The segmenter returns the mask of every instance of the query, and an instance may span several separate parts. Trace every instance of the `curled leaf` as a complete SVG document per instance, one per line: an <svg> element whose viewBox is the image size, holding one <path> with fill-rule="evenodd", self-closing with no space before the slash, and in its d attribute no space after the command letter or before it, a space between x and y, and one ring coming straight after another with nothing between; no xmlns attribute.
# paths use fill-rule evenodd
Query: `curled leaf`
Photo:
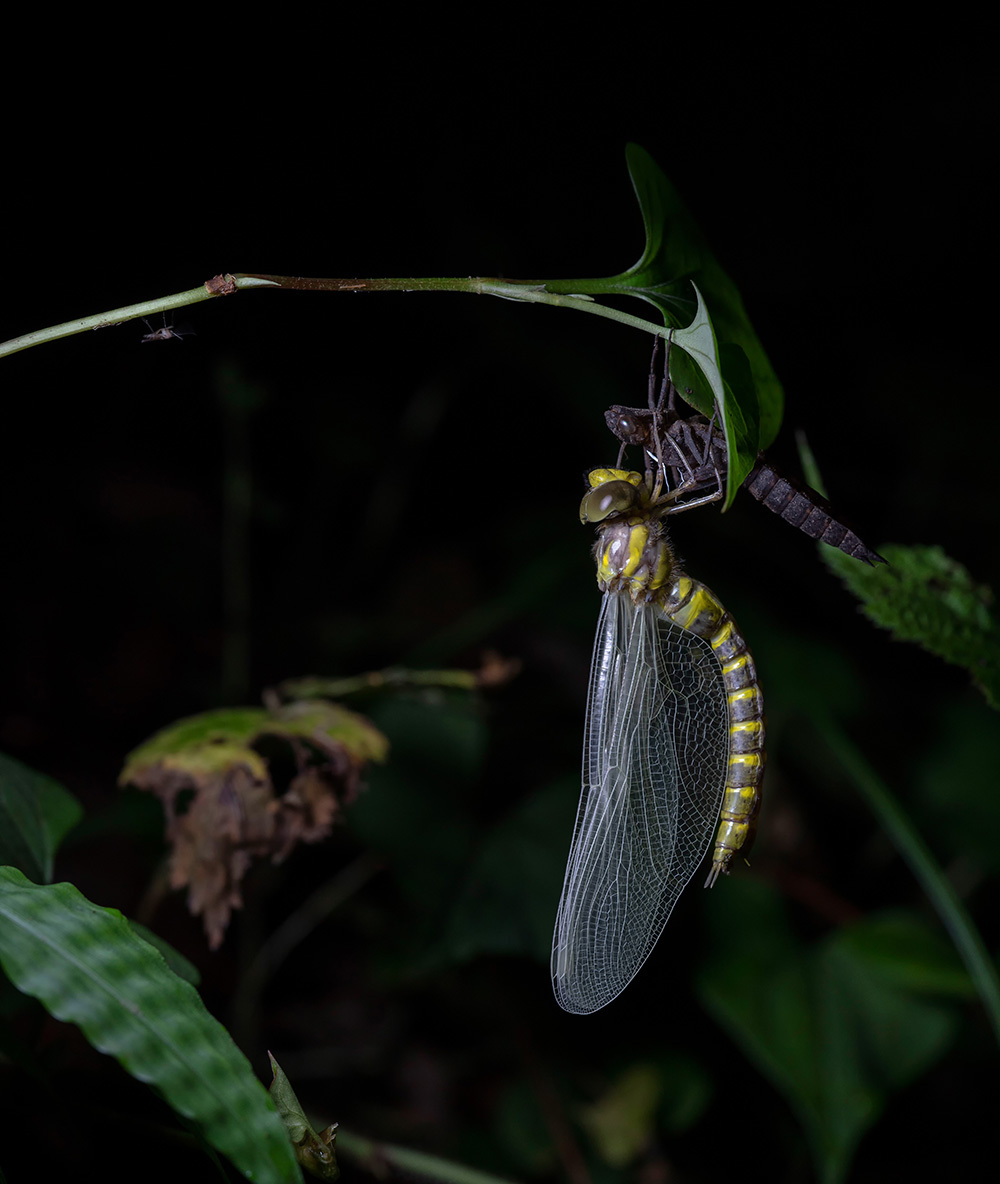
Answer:
<svg viewBox="0 0 1000 1184"><path fill-rule="evenodd" d="M242 906L241 884L254 859L267 858L280 863L299 842L314 843L326 838L343 805L357 797L362 767L370 760L385 759L387 740L363 717L334 703L300 700L273 711L261 708L223 709L182 720L152 737L128 757L119 781L160 796L166 815L166 836L171 845L170 880L172 888L187 888L190 912L202 916L211 949L222 942L232 911ZM295 773L284 787L274 784L269 756L292 757Z"/></svg>
<svg viewBox="0 0 1000 1184"><path fill-rule="evenodd" d="M272 1054L268 1052L273 1075L273 1080L269 1092L287 1131L294 1148L296 1157L301 1167L317 1178L334 1181L340 1177L335 1151L336 1133L339 1124L333 1123L318 1133L313 1130L286 1075Z"/></svg>

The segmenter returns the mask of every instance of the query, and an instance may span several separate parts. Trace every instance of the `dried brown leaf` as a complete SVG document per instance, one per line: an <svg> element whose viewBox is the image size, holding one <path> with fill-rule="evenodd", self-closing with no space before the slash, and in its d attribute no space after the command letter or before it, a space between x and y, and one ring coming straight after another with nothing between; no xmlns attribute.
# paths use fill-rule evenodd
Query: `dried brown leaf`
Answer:
<svg viewBox="0 0 1000 1184"><path fill-rule="evenodd" d="M242 906L241 884L254 859L267 858L280 863L299 842L315 843L328 835L343 804L357 797L362 767L368 759L383 759L387 742L367 720L334 704L306 702L288 705L273 713L262 709L227 709L184 720L156 735L129 756L120 780L161 797L166 815L166 837L171 846L170 881L174 889L187 888L189 909L202 916L211 949L220 946L233 911ZM289 744L297 770L283 793L274 786L268 762L254 746L265 738Z"/></svg>

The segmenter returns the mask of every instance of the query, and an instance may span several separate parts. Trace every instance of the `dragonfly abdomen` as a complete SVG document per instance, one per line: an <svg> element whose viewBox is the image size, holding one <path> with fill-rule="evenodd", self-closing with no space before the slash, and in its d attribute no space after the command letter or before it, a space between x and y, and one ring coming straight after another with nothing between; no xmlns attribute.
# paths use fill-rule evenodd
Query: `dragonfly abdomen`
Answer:
<svg viewBox="0 0 1000 1184"><path fill-rule="evenodd" d="M707 640L721 665L729 712L728 762L720 818L707 885L713 885L721 873L727 872L737 851L748 851L755 835L764 768L765 721L762 694L751 653L732 616L708 588L681 572L661 597L660 604L665 615L681 627Z"/></svg>

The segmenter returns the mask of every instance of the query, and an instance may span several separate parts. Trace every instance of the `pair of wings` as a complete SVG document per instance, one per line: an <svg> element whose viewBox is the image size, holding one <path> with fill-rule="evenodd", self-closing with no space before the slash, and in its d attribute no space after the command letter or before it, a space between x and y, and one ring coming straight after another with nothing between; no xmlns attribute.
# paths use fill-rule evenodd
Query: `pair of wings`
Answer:
<svg viewBox="0 0 1000 1184"><path fill-rule="evenodd" d="M636 606L627 592L605 592L592 659L585 730L582 792L556 922L551 967L556 1000L566 1011L584 1015L605 1006L626 987L651 952L677 900L703 860L718 824L727 771L729 710L720 664L708 642L678 626L655 605Z"/></svg>

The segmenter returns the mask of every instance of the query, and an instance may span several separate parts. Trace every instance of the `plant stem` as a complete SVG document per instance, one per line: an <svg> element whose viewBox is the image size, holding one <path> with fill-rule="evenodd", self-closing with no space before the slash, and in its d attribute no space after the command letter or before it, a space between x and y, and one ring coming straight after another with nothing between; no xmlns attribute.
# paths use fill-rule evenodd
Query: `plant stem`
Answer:
<svg viewBox="0 0 1000 1184"><path fill-rule="evenodd" d="M240 977L239 984L231 1005L233 1037L241 1048L250 1048L259 1037L259 1017L261 996L270 978L294 949L310 937L314 931L382 869L381 858L367 851L342 869L299 905L262 944Z"/></svg>
<svg viewBox="0 0 1000 1184"><path fill-rule="evenodd" d="M231 276L217 276L198 287L168 296L121 307L102 313L80 318L16 337L0 344L0 357L50 341L87 331L111 327L126 321L172 310L234 292L238 289L277 286L271 282L250 277L241 279Z"/></svg>
<svg viewBox="0 0 1000 1184"><path fill-rule="evenodd" d="M841 762L898 851L921 885L951 938L970 975L999 1041L1000 1037L1000 981L997 970L979 933L950 882L908 817L863 755L829 716L814 716L814 722L832 751Z"/></svg>
<svg viewBox="0 0 1000 1184"><path fill-rule="evenodd" d="M411 670L400 668L390 668L347 678L308 677L286 680L277 687L278 694L285 699L343 698L361 691L388 687L399 688L415 687L452 688L473 691L482 685L481 672L468 670Z"/></svg>
<svg viewBox="0 0 1000 1184"><path fill-rule="evenodd" d="M588 291L598 294L636 294L613 277L606 279L541 281L502 280L488 277L451 277L351 279L279 276L245 273L227 274L216 277L195 288L169 296L145 301L74 320L16 337L0 344L0 357L57 339L90 330L110 327L129 320L166 312L192 304L252 288L275 288L306 291L455 291L569 308L597 315L652 334L667 337L670 331L667 327L595 302Z"/></svg>
<svg viewBox="0 0 1000 1184"><path fill-rule="evenodd" d="M635 295L629 287L610 279L535 281L504 280L488 277L396 277L357 279L296 277L250 273L236 273L237 284L249 279L268 282L274 286L295 290L322 291L454 291L526 302L544 303L556 307L565 307L605 317L666 338L670 331L667 327L597 303L589 293Z"/></svg>
<svg viewBox="0 0 1000 1184"><path fill-rule="evenodd" d="M511 1184L508 1180L455 1162L408 1148L375 1141L347 1132L340 1128L337 1133L337 1152L342 1151L374 1167L390 1165L416 1175L450 1184Z"/></svg>

